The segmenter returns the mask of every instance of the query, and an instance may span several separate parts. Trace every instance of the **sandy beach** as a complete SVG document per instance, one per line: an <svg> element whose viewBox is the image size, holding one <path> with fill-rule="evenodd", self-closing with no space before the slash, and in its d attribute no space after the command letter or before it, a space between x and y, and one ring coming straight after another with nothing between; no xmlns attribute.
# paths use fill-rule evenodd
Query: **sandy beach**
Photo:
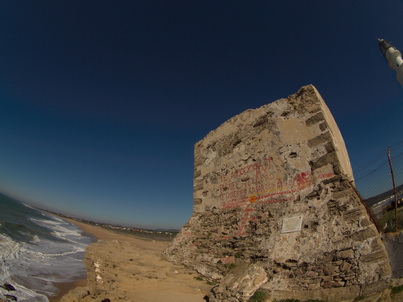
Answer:
<svg viewBox="0 0 403 302"><path fill-rule="evenodd" d="M69 284L60 284L59 288L64 295L52 298L50 302L101 301L121 301L154 302L162 301L166 302L175 301L204 302L203 297L208 293L212 286L207 284L197 273L180 265L176 265L162 258L162 253L169 243L161 241L149 240L107 230L103 228L63 218L79 226L81 230L96 237L98 241L88 246L86 252L84 260L87 271L87 279Z"/></svg>

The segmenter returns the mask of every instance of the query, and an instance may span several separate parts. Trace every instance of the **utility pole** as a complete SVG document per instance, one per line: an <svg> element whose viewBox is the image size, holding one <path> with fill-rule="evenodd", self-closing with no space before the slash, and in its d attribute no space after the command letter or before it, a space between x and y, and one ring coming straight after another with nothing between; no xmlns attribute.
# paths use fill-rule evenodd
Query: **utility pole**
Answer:
<svg viewBox="0 0 403 302"><path fill-rule="evenodd" d="M396 187L395 183L394 174L391 157L390 152L390 147L388 147L388 157L391 173L392 180L394 192L395 206L395 232L399 231L398 230L398 203Z"/></svg>

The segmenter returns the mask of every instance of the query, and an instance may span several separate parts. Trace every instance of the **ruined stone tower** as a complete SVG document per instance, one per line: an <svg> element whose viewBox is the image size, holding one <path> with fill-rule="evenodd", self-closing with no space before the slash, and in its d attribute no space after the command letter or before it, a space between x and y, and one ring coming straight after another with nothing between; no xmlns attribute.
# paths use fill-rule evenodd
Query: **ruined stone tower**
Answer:
<svg viewBox="0 0 403 302"><path fill-rule="evenodd" d="M329 110L316 89L312 85L301 88L296 94L253 110L248 110L232 118L210 133L195 145L194 180L194 213L172 244L165 252L168 259L190 266L209 279L217 282L209 297L210 301L246 301L259 288L266 290L272 298L279 299L293 298L302 300L315 299L334 301L352 298L385 288L390 277L390 267L384 246L355 189L351 166L342 136Z"/></svg>

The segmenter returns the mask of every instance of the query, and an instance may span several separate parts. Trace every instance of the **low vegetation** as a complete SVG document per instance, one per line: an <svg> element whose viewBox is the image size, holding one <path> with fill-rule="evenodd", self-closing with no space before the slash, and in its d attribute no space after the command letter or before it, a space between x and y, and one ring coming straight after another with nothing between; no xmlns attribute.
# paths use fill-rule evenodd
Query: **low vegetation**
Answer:
<svg viewBox="0 0 403 302"><path fill-rule="evenodd" d="M250 296L249 302L264 302L266 298L266 294L265 292L261 290L257 290L251 298Z"/></svg>
<svg viewBox="0 0 403 302"><path fill-rule="evenodd" d="M395 211L396 210L392 209L386 212L380 221L380 224L383 229L384 232L394 232L395 230ZM398 230L403 230L403 207L398 208Z"/></svg>
<svg viewBox="0 0 403 302"><path fill-rule="evenodd" d="M399 285L401 286L392 287L391 290L391 295L395 295L403 291L403 285Z"/></svg>

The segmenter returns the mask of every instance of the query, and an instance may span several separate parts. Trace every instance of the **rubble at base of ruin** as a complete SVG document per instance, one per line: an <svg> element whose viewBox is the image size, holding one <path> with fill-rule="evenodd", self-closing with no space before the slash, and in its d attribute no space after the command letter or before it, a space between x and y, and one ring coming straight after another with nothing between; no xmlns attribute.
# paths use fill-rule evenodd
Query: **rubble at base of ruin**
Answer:
<svg viewBox="0 0 403 302"><path fill-rule="evenodd" d="M342 136L329 110L315 87L308 84L295 94L254 110L248 110L232 118L210 133L195 145L194 176L194 213L165 253L167 259L192 267L211 281L216 283L209 296L209 301L247 301L258 289L265 291L271 299L286 299L339 301L346 300L380 291L387 287L390 280L391 271L385 247L360 198L355 189L351 166Z"/></svg>

